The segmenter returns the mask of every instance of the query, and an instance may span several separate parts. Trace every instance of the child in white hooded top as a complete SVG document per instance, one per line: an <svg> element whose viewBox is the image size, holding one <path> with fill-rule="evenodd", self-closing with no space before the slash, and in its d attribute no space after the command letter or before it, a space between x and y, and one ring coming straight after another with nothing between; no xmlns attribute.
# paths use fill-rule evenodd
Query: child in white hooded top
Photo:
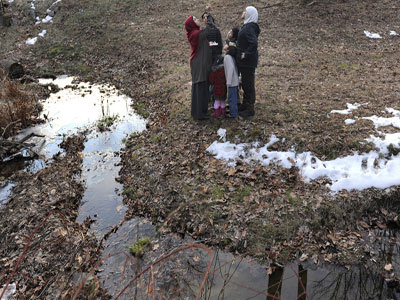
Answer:
<svg viewBox="0 0 400 300"><path fill-rule="evenodd" d="M228 38L227 45L223 48L226 52L224 59L224 67L226 80L226 84L228 89L229 117L236 118L238 115L238 92L239 80L238 71L235 58L236 56L236 40L238 29L234 27L228 34Z"/></svg>

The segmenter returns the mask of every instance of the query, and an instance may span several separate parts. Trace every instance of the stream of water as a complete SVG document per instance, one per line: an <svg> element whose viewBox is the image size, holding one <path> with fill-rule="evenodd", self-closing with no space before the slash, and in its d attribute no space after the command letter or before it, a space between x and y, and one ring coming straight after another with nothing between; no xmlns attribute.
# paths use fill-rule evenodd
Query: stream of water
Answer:
<svg viewBox="0 0 400 300"><path fill-rule="evenodd" d="M131 99L118 93L113 87L94 85L87 83L73 84L73 78L64 76L54 80L41 80L42 84L52 83L60 86L60 91L51 95L44 103L44 112L49 122L28 129L21 134L25 136L32 132L45 135L45 139L35 139L40 157L29 164L14 166L34 173L50 164L54 154L62 151L59 146L65 136L82 131L88 132L83 154L82 177L86 186L77 221L82 222L88 217L94 220L90 230L100 239L124 218L126 209L122 201L122 186L115 180L118 176L120 160L118 153L124 145L123 139L134 133L139 133L146 129L146 121L134 113L129 104ZM361 267L354 266L349 270L340 267L327 265L323 267L305 263L301 265L293 264L268 269L266 265L259 264L252 258L241 258L225 252L214 250L212 268L205 287L202 299L272 299L279 294L282 299L384 299L391 297L396 300L397 294L385 284L384 279L378 274L371 274ZM138 273L142 269L158 258L171 251L196 242L189 238L183 239L173 234L159 235L152 224L145 219L135 218L123 223L121 227L104 242L103 258L107 258L101 266L97 277L110 294L116 296ZM194 299L198 291L209 260L208 253L197 247L177 254L155 266L140 279L131 284L119 299L146 299L156 295L155 299ZM144 236L151 239L151 250L141 259L137 259L128 253L129 247ZM11 182L0 188L0 204L6 202L14 183ZM109 130L101 131L96 129L98 123L108 117L115 119Z"/></svg>

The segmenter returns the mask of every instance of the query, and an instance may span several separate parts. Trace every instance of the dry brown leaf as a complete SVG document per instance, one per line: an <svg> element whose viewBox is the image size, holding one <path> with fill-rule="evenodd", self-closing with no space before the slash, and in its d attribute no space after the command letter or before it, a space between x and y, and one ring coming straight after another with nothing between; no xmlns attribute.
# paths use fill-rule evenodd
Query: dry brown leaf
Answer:
<svg viewBox="0 0 400 300"><path fill-rule="evenodd" d="M360 225L366 229L369 229L370 227L366 222L362 221L360 221Z"/></svg>
<svg viewBox="0 0 400 300"><path fill-rule="evenodd" d="M389 272L390 271L392 270L392 264L388 263L390 264L386 264L384 268L385 270Z"/></svg>
<svg viewBox="0 0 400 300"><path fill-rule="evenodd" d="M236 173L236 169L234 168L230 168L228 172L228 176L232 176Z"/></svg>

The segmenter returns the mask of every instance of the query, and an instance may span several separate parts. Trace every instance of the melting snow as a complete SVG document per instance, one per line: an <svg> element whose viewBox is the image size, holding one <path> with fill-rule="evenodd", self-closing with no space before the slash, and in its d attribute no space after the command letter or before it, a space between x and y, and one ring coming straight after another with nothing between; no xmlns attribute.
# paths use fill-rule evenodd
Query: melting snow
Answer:
<svg viewBox="0 0 400 300"><path fill-rule="evenodd" d="M349 113L354 110L359 108L362 105L358 103L350 104L352 103L348 103L346 104L347 108L346 110L333 110L329 113L347 114L351 114Z"/></svg>
<svg viewBox="0 0 400 300"><path fill-rule="evenodd" d="M38 36L43 37L46 35L47 31L45 30L42 31L42 32L38 34Z"/></svg>
<svg viewBox="0 0 400 300"><path fill-rule="evenodd" d="M390 31L390 35L392 36L396 36L399 34L395 31Z"/></svg>
<svg viewBox="0 0 400 300"><path fill-rule="evenodd" d="M364 32L367 37L373 39L380 39L383 38L379 35L381 34L375 33L370 33L369 31L365 30Z"/></svg>
<svg viewBox="0 0 400 300"><path fill-rule="evenodd" d="M226 129L224 129L220 128L217 132L217 133L221 140L223 140L225 143L226 139Z"/></svg>
<svg viewBox="0 0 400 300"><path fill-rule="evenodd" d="M14 283L12 283L8 285L6 290L3 296L2 296L1 300L7 300L11 298L12 296L16 291L16 284ZM0 290L2 291L4 289L4 285Z"/></svg>
<svg viewBox="0 0 400 300"><path fill-rule="evenodd" d="M390 108L386 108L386 111L394 115L394 117L387 118L375 116L376 115L369 117L363 117L363 119L369 120L373 122L374 123L376 128L387 126L392 126L398 128L400 128L400 111Z"/></svg>
<svg viewBox="0 0 400 300"><path fill-rule="evenodd" d="M346 119L345 122L346 125L348 125L352 124L356 122L354 119Z"/></svg>
<svg viewBox="0 0 400 300"><path fill-rule="evenodd" d="M222 142L214 141L206 150L218 159L226 161L229 166L235 166L238 160L240 160L246 163L256 162L266 166L273 162L278 164L285 168L289 168L295 166L299 169L300 173L306 182L322 177L327 177L332 181L329 186L332 191L337 191L345 189L350 190L359 190L374 187L383 189L395 185L400 185L400 154L390 156L388 148L391 145L400 149L400 133L385 134L378 131L380 137L372 135L365 141L374 143L378 151L372 151L368 153L358 153L328 161L323 161L314 156L311 152L297 153L293 150L289 151L269 151L268 147L280 140L274 135L271 136L269 143L261 147L256 144L234 144L230 142ZM362 118L373 121L376 127L391 125L400 128L400 111L389 108L385 110L395 116L388 118L375 117L377 116ZM354 123L355 121L348 118L346 124ZM357 106L348 105L348 110ZM225 129L221 129L217 132L221 133ZM225 138L226 130L223 134Z"/></svg>
<svg viewBox="0 0 400 300"><path fill-rule="evenodd" d="M32 38L29 38L26 42L26 44L30 45L34 45L37 41L38 38L36 37Z"/></svg>
<svg viewBox="0 0 400 300"><path fill-rule="evenodd" d="M52 17L48 15L43 19L42 18L42 23L46 23L53 22L53 17Z"/></svg>

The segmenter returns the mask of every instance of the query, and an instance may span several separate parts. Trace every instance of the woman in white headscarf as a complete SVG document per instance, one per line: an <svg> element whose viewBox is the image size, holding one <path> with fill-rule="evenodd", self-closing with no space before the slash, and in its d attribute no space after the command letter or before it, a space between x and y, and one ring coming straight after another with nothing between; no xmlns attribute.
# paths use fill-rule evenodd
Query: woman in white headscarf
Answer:
<svg viewBox="0 0 400 300"><path fill-rule="evenodd" d="M258 37L260 33L260 29L257 23L258 21L258 13L256 8L252 6L247 6L241 17L244 19L244 24L239 31L237 43L237 65L242 79L243 99L242 103L239 107L239 115L245 118L247 118L255 115L254 106L256 97L255 92L255 72L258 62Z"/></svg>

